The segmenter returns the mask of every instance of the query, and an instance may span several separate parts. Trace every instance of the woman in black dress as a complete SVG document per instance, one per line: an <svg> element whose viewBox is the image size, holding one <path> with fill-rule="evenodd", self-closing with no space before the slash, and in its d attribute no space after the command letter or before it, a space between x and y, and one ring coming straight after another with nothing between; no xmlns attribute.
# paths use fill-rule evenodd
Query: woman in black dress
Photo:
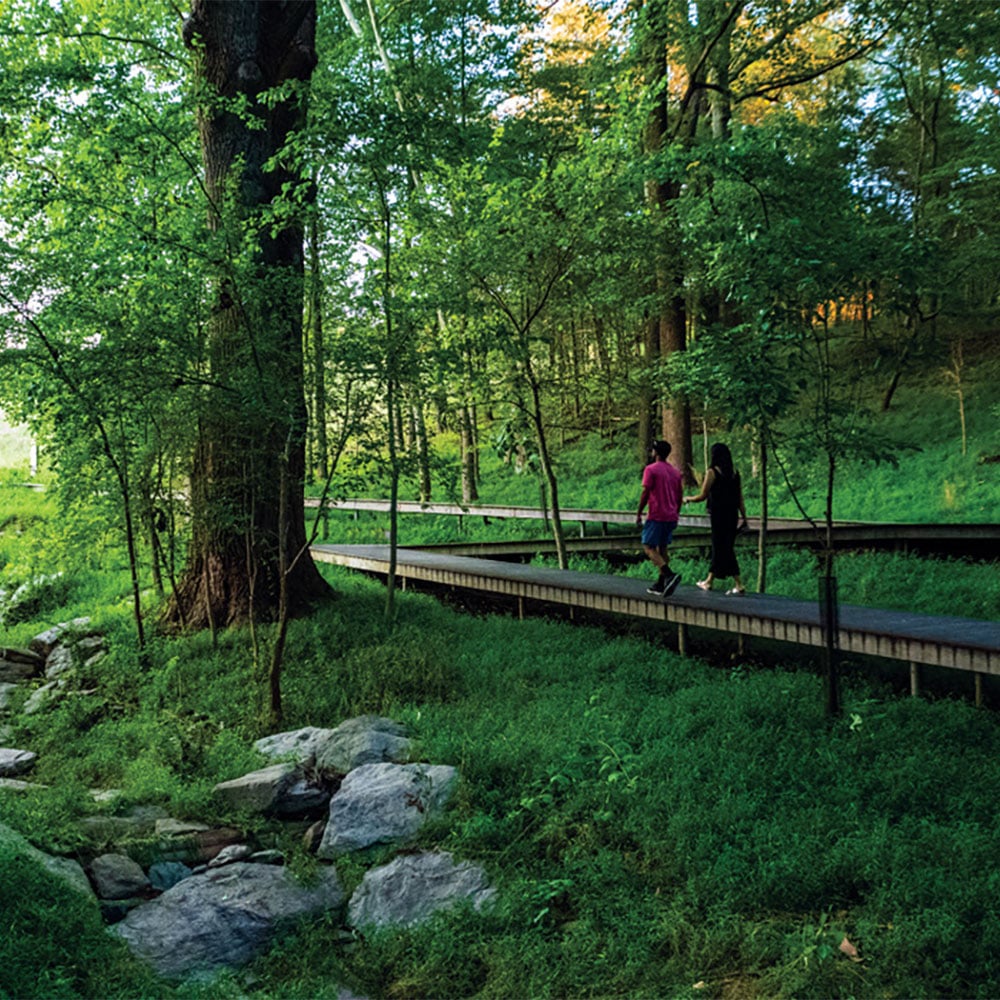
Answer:
<svg viewBox="0 0 1000 1000"><path fill-rule="evenodd" d="M738 596L745 593L734 548L738 530L738 516L746 523L746 515L739 473L735 471L730 450L725 444L717 443L711 448L710 467L707 471L699 494L683 498L686 503L707 501L707 508L710 516L712 545L710 570L706 578L696 584L703 590L710 591L716 577L734 577L734 586L726 593Z"/></svg>

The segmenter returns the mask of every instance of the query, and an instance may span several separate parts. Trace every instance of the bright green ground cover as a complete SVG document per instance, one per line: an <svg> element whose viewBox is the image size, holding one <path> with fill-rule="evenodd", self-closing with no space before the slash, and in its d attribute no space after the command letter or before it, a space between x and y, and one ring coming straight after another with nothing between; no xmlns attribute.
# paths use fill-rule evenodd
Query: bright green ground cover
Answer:
<svg viewBox="0 0 1000 1000"><path fill-rule="evenodd" d="M400 594L400 618L391 634L382 623L382 587L332 570L341 598L292 630L285 684L287 726L328 726L358 712L388 713L413 727L421 758L457 765L464 776L456 805L423 839L485 864L500 891L500 904L483 918L456 913L422 929L337 946L332 925L314 925L253 966L256 997L334 997L340 981L369 996L414 997L705 997L991 997L1000 991L996 802L1000 793L1000 728L995 715L959 702L900 699L858 680L847 685L844 718L827 725L817 677L794 669L714 669L654 644L557 623L462 616L421 595ZM263 689L242 635L225 635L214 651L207 636L155 641L144 668L132 648L127 611L101 614L113 651L92 679L100 694L22 721L14 740L39 752L37 779L53 787L31 796L0 797L0 818L44 846L71 849L78 843L74 818L94 809L86 788L123 788L125 803L158 802L180 816L231 820L211 802L211 785L255 766L249 744L261 731L256 705L230 692ZM70 907L71 935L52 910L68 901L37 871L17 871L25 891L5 895L0 996L169 996L100 933L96 909ZM305 869L297 836L266 825L256 831L262 845L281 847ZM200 994L234 998L246 992L237 976ZM50 610L47 620L95 610L81 602ZM846 935L864 961L852 962L837 950ZM360 878L360 867L347 863L342 872L350 887ZM17 642L41 623L18 627Z"/></svg>

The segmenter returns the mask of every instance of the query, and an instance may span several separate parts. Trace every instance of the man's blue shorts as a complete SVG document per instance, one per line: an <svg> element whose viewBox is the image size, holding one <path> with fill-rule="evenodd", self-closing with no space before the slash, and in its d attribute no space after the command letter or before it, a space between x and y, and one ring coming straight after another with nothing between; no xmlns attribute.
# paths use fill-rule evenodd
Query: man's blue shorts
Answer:
<svg viewBox="0 0 1000 1000"><path fill-rule="evenodd" d="M677 526L677 521L668 522L647 520L643 528L641 539L643 545L655 549L664 548L670 544L674 530Z"/></svg>

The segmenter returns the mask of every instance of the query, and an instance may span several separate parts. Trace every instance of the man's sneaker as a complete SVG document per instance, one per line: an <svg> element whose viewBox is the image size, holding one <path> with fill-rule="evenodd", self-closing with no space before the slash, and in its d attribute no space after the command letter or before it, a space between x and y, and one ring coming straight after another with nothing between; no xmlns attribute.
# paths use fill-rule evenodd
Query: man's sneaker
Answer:
<svg viewBox="0 0 1000 1000"><path fill-rule="evenodd" d="M663 578L661 577L646 590L648 594L656 596L663 596L665 591L664 590L665 583Z"/></svg>
<svg viewBox="0 0 1000 1000"><path fill-rule="evenodd" d="M676 589L681 580L681 575L678 573L673 573L668 577L662 590L662 596L667 597L671 595Z"/></svg>

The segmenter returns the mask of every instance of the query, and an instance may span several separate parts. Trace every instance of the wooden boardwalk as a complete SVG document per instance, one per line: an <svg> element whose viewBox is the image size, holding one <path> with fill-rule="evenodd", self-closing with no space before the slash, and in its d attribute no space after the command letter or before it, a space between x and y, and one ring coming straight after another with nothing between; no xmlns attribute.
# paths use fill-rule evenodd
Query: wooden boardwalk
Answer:
<svg viewBox="0 0 1000 1000"><path fill-rule="evenodd" d="M1000 558L1000 525L987 523L955 524L875 523L836 521L833 526L832 538L834 547L840 549L861 548L870 549L913 550L988 559ZM486 520L526 519L539 521L547 519L548 512L537 508L515 506L476 504L462 505L430 502L400 501L397 505L398 513L404 515L431 515L482 518ZM768 544L781 545L817 546L823 543L823 526L815 527L802 519L768 518ZM635 511L562 508L559 515L563 524L578 523L580 538L586 537L587 524L597 524L606 537L609 525L635 527ZM327 509L359 512L386 513L392 508L389 500L353 498L328 501ZM708 532L710 522L706 514L681 514L679 526L699 532ZM749 517L750 536L755 542L760 523L759 518ZM319 507L318 499L309 498L304 502L307 508ZM678 535L675 544L686 544L683 532Z"/></svg>
<svg viewBox="0 0 1000 1000"><path fill-rule="evenodd" d="M729 597L718 591L705 593L691 584L682 584L667 601L646 594L647 581L602 574L576 572L400 548L397 554L397 580L430 583L514 598L523 612L523 601L536 601L600 612L657 620L677 624L681 650L686 646L686 627L691 626L744 636L754 636L820 648L825 642L817 603L759 594ZM840 604L837 647L842 651L908 662L913 667L924 664L981 674L1000 674L1000 623L957 617L942 617ZM311 550L315 559L384 576L388 573L388 546L316 544Z"/></svg>

